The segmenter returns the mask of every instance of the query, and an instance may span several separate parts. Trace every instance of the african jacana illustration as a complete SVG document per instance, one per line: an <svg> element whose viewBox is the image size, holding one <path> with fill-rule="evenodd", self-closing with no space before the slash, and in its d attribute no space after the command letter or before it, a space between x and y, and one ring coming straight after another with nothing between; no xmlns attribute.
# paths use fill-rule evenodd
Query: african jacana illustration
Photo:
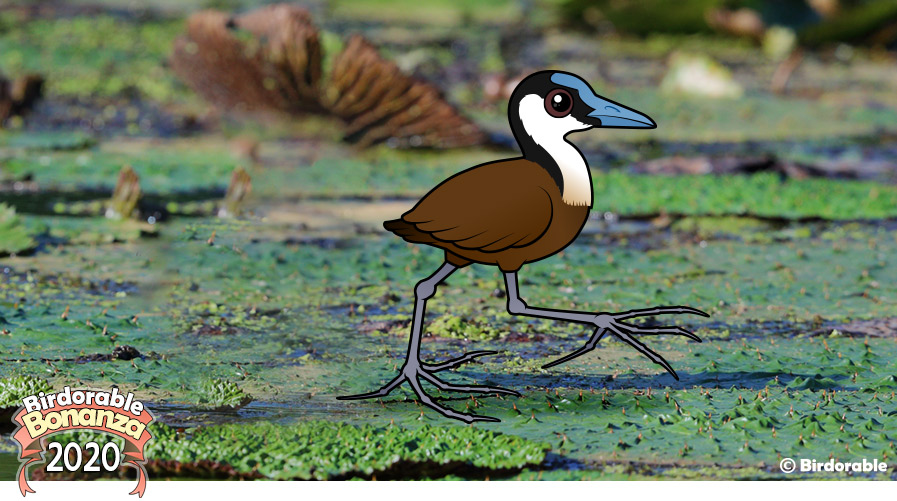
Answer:
<svg viewBox="0 0 897 501"><path fill-rule="evenodd" d="M435 187L401 218L384 222L385 228L409 242L433 246L444 250L444 264L414 287L415 300L408 352L398 375L377 391L338 398L346 400L384 397L404 382L408 382L420 402L446 416L464 421L500 421L491 417L457 412L433 400L420 385L425 381L444 391L521 395L514 391L493 386L449 384L434 374L496 351L477 351L440 363L422 362L420 352L426 303L435 294L437 286L457 269L476 263L498 267L504 275L507 297L507 310L510 314L584 324L594 327L594 331L583 347L542 367L549 368L592 351L605 333L615 336L666 369L678 380L678 376L664 358L637 339L636 335L683 335L700 342L697 336L681 327L644 327L626 321L634 318L664 314L707 314L695 308L683 306L654 307L615 313L597 313L530 307L519 295L517 274L523 265L544 259L564 249L579 235L587 220L593 201L591 175L583 154L565 138L571 133L596 128L656 128L655 122L646 115L597 95L581 77L561 71L541 71L524 78L511 95L508 112L511 129L522 151L522 156L478 165L458 173Z"/></svg>

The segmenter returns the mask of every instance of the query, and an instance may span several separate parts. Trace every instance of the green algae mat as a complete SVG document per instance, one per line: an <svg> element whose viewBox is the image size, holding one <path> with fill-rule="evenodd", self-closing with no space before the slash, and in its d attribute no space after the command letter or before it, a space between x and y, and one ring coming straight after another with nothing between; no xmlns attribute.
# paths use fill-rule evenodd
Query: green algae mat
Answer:
<svg viewBox="0 0 897 501"><path fill-rule="evenodd" d="M28 116L9 119L0 132L0 480L13 480L19 465L9 420L25 396L69 387L131 391L154 413L146 465L151 479L260 480L364 480L897 479L894 469L851 475L836 472L784 473L783 459L897 462L897 96L892 53L843 46L809 55L790 79L790 92L770 93L767 82L779 66L749 40L675 35L597 38L591 33L546 28L555 2L416 2L341 2L313 11L328 39L361 30L402 67L441 85L452 102L496 138L494 145L452 151L355 149L340 141L339 125L317 118L287 122L218 115L175 77L166 60L189 11L215 4L249 9L256 0L164 2L167 8L135 12L118 0L107 0L108 12L84 2L35 17L22 1L0 11L0 70L11 76L39 71L46 79L43 100ZM600 131L571 137L590 160L595 205L584 231L567 250L520 270L520 293L530 306L606 313L667 304L690 305L711 315L652 318L645 326L678 325L700 335L702 343L665 335L642 338L677 370L678 381L627 345L606 336L588 355L546 371L541 366L581 347L592 332L579 325L509 316L501 273L474 265L454 273L429 302L421 354L431 363L486 349L495 353L439 374L451 383L499 386L519 391L520 397L428 391L439 402L460 412L496 417L502 422L467 425L443 417L420 403L407 385L380 399L350 402L335 397L374 390L393 378L405 359L415 284L443 263L440 250L407 244L382 229L382 221L398 217L435 184L468 166L512 155L504 105L486 97L481 80L531 67L561 67L586 75L597 91L650 113L661 126L652 131ZM735 101L665 94L658 87L669 54L677 48L708 54L732 68L746 92ZM639 163L758 156L801 171L749 168L705 175L645 174ZM106 217L124 166L138 176L140 194L131 218ZM81 445L98 438L89 432L58 436ZM251 187L231 183L240 167L251 179ZM37 465L32 476L56 478ZM229 201L241 189L246 199Z"/></svg>
<svg viewBox="0 0 897 501"><path fill-rule="evenodd" d="M603 201L619 211L612 219L598 210L577 242L561 254L521 270L521 290L530 305L610 312L655 304L689 304L706 310L711 318L677 319L704 339L703 344L661 335L648 341L677 368L679 382L624 344L604 338L596 351L560 367L543 371L541 365L580 346L590 333L580 327L545 321L525 321L506 315L499 272L476 265L454 274L431 301L423 346L425 359L436 361L478 349L498 352L451 371L448 380L516 388L523 397L468 396L432 391L452 409L500 418L501 422L464 426L422 407L404 387L379 401L339 402L335 396L372 390L389 379L403 360L411 312L410 287L442 262L439 251L415 247L375 230L378 215L414 201L355 202L350 215L340 200L265 203L238 219L172 217L155 225L154 232L106 239L83 239L83 232L109 233L116 224L92 217L18 214L9 226L36 242L34 250L1 262L0 403L10 409L23 394L69 385L96 388L119 386L143 398L159 420L148 454L151 475L198 478L342 479L355 478L778 478L781 458L893 459L897 405L897 338L883 325L897 313L897 239L891 222L880 222L874 205L855 204L849 221L825 219L829 206L786 196L805 187L788 181L779 204L792 206L814 220L713 215L699 206L680 210L708 215L627 219L624 202ZM831 193L868 193L868 184L838 181ZM597 174L596 188L612 178L626 184L625 176ZM772 182L761 177L735 181L747 186ZM681 185L699 194L708 188L700 182ZM737 214L743 210L717 205L718 212ZM880 185L878 199L891 188Z"/></svg>

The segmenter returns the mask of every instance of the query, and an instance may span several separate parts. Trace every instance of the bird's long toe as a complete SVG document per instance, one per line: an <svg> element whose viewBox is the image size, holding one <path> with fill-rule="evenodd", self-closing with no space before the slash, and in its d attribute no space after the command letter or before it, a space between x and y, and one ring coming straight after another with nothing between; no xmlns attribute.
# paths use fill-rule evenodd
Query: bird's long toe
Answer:
<svg viewBox="0 0 897 501"><path fill-rule="evenodd" d="M546 369L568 362L585 354L593 349L593 348L583 347L560 358L546 364L542 366L542 369Z"/></svg>
<svg viewBox="0 0 897 501"><path fill-rule="evenodd" d="M682 327L676 326L650 327L643 327L623 322L619 324L632 334L655 335L662 335L666 334L671 335L679 335L687 337L698 342L702 342L701 338L692 332Z"/></svg>
<svg viewBox="0 0 897 501"><path fill-rule="evenodd" d="M442 382L430 374L423 370L418 370L416 375L407 377L408 382L419 399L421 403L447 417L457 419L469 424L476 421L491 422L500 422L499 419L488 416L483 416L458 412L442 405L433 400L422 388L418 377L421 377L439 387L433 380Z"/></svg>
<svg viewBox="0 0 897 501"><path fill-rule="evenodd" d="M622 319L665 313L704 313L693 308L685 307L657 307L645 309L635 310L614 314L599 314L596 318L596 330L586 344L577 350L546 364L541 368L546 369L568 362L593 350L604 333L609 332L622 341L628 344L670 373L675 379L679 380L678 375L669 363L659 354L637 339L635 335L681 335L701 343L700 338L690 331L679 326L643 327L622 321Z"/></svg>
<svg viewBox="0 0 897 501"><path fill-rule="evenodd" d="M596 328L596 329L584 346L573 352L572 352L565 356L555 360L542 366L542 369L546 369L565 363L581 356L595 349L597 344L606 332L608 328Z"/></svg>
<svg viewBox="0 0 897 501"><path fill-rule="evenodd" d="M607 327L597 327L583 347L560 358L546 364L542 366L542 369L546 369L568 362L585 354L595 349L597 344L607 331Z"/></svg>
<svg viewBox="0 0 897 501"><path fill-rule="evenodd" d="M461 356L439 363L423 363L422 365L430 372L436 372L457 367L465 363L472 361L477 358L483 356L493 355L498 353L497 351L489 350L481 350L477 351L469 352Z"/></svg>
<svg viewBox="0 0 897 501"><path fill-rule="evenodd" d="M625 330L618 327L619 326L611 325L610 330L614 336L628 344L657 364L663 367L678 381L679 377L672 367L663 357L635 338Z"/></svg>
<svg viewBox="0 0 897 501"><path fill-rule="evenodd" d="M667 314L693 314L709 318L709 314L701 310L686 306L658 306L656 307L629 310L624 312L616 313L612 315L614 319L620 321L634 318Z"/></svg>
<svg viewBox="0 0 897 501"><path fill-rule="evenodd" d="M388 383L377 390L370 392L359 394L344 396L339 396L335 398L338 400L359 400L386 397L391 391L397 387L405 380L402 374L401 374L394 378Z"/></svg>
<svg viewBox="0 0 897 501"><path fill-rule="evenodd" d="M499 387L483 385L459 385L448 383L423 370L419 375L442 391L450 391L470 393L498 394L511 395L521 397L522 395L516 391Z"/></svg>
<svg viewBox="0 0 897 501"><path fill-rule="evenodd" d="M366 393L337 397L338 400L359 400L385 397L395 388L407 381L421 403L445 416L469 423L478 421L487 422L500 422L500 420L492 417L462 413L442 405L434 400L425 392L420 383L421 378L443 391L454 391L459 392L523 396L516 391L498 387L482 385L458 385L445 382L433 375L437 369L422 365L405 366L395 378L378 390ZM447 363L463 359L470 359L495 352L482 352L472 352ZM436 367L443 365L438 363Z"/></svg>

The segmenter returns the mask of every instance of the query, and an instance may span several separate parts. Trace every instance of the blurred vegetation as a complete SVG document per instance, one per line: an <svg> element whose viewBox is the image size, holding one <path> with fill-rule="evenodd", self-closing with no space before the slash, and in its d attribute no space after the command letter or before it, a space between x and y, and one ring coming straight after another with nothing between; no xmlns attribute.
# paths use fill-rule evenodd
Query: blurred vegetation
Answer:
<svg viewBox="0 0 897 501"><path fill-rule="evenodd" d="M172 474L200 477L216 465L224 472L255 478L282 480L344 480L348 479L441 478L451 475L455 478L479 478L512 474L527 466L539 466L545 458L549 445L501 433L468 427L402 426L358 426L321 420L286 425L262 422L238 425L202 426L185 431L154 422L150 428L153 438L147 445L146 454L151 460L147 466L151 475L164 478ZM77 432L56 436L64 444L71 442L83 444L97 439L97 433ZM121 438L114 441L121 446Z"/></svg>
<svg viewBox="0 0 897 501"><path fill-rule="evenodd" d="M594 176L596 208L624 214L651 214L662 212L696 215L746 214L774 218L876 219L897 217L897 187L871 182L847 182L839 180L813 179L783 182L780 176L771 173L757 174L750 176L676 176L672 177L629 175L617 171Z"/></svg>
<svg viewBox="0 0 897 501"><path fill-rule="evenodd" d="M225 426L194 429L187 437L179 436L171 429L162 428L146 454L158 460L172 459L183 463L200 460L211 460L231 465L243 472L257 471L269 479L317 479L367 477L385 473L393 465L400 466L405 471L396 471L392 474L406 478L426 472L428 464L436 465L458 462L470 469L496 470L518 468L528 465L538 465L544 458L547 445L495 432L469 427L425 427L410 429L397 426L377 427L366 425L359 427L322 421L311 421L290 426L262 423L245 426Z"/></svg>
<svg viewBox="0 0 897 501"><path fill-rule="evenodd" d="M725 0L359 1L309 2L321 32L328 74L349 33L361 32L403 71L431 82L496 139L496 145L440 151L400 151L383 145L358 152L339 141L339 127L319 118L277 119L220 115L177 79L166 62L189 14L204 7L240 12L258 6L258 0L161 0L149 6L120 0L41 4L16 0L0 8L0 70L10 78L37 72L46 78L44 97L29 114L9 119L0 133L0 378L0 405L14 405L23 393L67 384L135 390L159 419L149 458L158 461L150 476L237 478L498 478L516 474L522 479L783 478L770 468L780 457L893 458L897 347L888 327L897 315L897 185L897 64L888 47L895 3L848 0L809 3ZM594 213L581 237L563 252L523 269L520 283L529 305L609 312L658 304L686 304L708 310L710 320L678 319L706 339L701 345L659 335L649 340L680 371L680 382L614 339L603 339L595 352L553 372L540 365L581 345L588 331L554 322L523 322L507 315L499 270L474 265L456 272L430 305L423 356L433 362L479 348L499 353L446 374L453 381L520 388L523 398L468 398L433 392L455 409L501 417L502 424L456 425L419 406L405 387L380 402L337 403L335 395L369 390L394 376L406 350L413 284L443 262L439 250L409 245L382 231L382 221L402 213L435 184L469 166L516 154L507 126L506 96L519 76L546 67L577 71L601 94L649 113L660 125L655 131L601 130L569 136L593 165ZM656 175L678 162L691 165L766 156L807 168L706 170L713 175ZM659 88L684 68L741 89L715 100L697 92ZM0 439L0 476L15 474L12 442ZM125 166L117 213L134 217L116 221L103 217ZM859 318L879 328L857 333L846 326ZM678 66L676 53L700 55L699 64ZM791 63L783 87L769 83ZM112 356L124 345L136 354L128 360ZM657 170L636 170L650 160Z"/></svg>
<svg viewBox="0 0 897 501"><path fill-rule="evenodd" d="M592 28L600 26L602 22L608 22L616 29L622 32L641 36L657 33L674 33L683 34L712 33L713 31L706 21L705 14L708 9L722 5L724 0L681 0L673 3L662 0L565 0L558 6L563 20L575 26Z"/></svg>
<svg viewBox="0 0 897 501"><path fill-rule="evenodd" d="M762 23L750 29L763 29L770 26L784 26L796 31L801 42L810 46L839 43L856 43L878 45L893 45L897 40L897 4L889 1L861 0L827 0L815 2L804 0L684 0L673 2L658 0L564 0L559 7L562 19L569 24L587 28L605 28L609 25L619 32L640 36L662 33L687 34L700 34L727 32L740 36L749 35L746 17L751 16ZM725 15L737 12L741 19ZM716 16L717 12L724 12L724 16Z"/></svg>
<svg viewBox="0 0 897 501"><path fill-rule="evenodd" d="M414 0L335 0L329 7L333 16L338 16L395 22L408 21L424 22L434 24L459 24L504 21L517 18L522 12L521 5L528 3L511 0L433 0L425 2Z"/></svg>
<svg viewBox="0 0 897 501"><path fill-rule="evenodd" d="M851 2L856 4L818 23L805 27L800 34L801 41L812 46L835 42L858 43L893 46L897 41L897 3L890 1L866 1L862 2Z"/></svg>
<svg viewBox="0 0 897 501"><path fill-rule="evenodd" d="M77 98L87 96L109 97L126 95L155 101L168 102L187 94L186 90L165 67L174 38L183 28L183 21L179 19L134 23L106 14L45 19L28 19L14 12L0 12L0 68L7 72L16 74L29 71L42 73L46 78L46 93L50 96Z"/></svg>
<svg viewBox="0 0 897 501"><path fill-rule="evenodd" d="M19 375L0 378L0 408L17 408L22 406L22 399L29 396L36 395L41 392L48 392L52 390L51 386L43 379L27 375Z"/></svg>
<svg viewBox="0 0 897 501"><path fill-rule="evenodd" d="M0 201L0 255L16 254L34 247L35 243L22 223L14 208Z"/></svg>

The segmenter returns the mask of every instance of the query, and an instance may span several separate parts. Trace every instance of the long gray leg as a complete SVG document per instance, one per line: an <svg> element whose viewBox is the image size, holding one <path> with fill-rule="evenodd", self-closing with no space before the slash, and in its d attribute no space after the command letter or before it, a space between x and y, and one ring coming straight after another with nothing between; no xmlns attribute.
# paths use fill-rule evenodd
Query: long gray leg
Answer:
<svg viewBox="0 0 897 501"><path fill-rule="evenodd" d="M458 268L446 261L435 273L418 283L414 289L415 301L410 339L405 361L398 376L376 391L355 395L336 397L340 400L353 400L375 398L386 396L395 388L407 381L422 403L435 410L444 416L468 422L481 421L500 421L490 417L460 413L439 404L423 391L420 382L421 378L442 390L468 392L505 394L521 396L516 392L502 388L476 385L453 385L436 378L432 373L453 367L480 356L496 353L487 351L472 352L452 360L438 364L427 364L420 361L421 339L425 314L426 302L435 295L437 285Z"/></svg>
<svg viewBox="0 0 897 501"><path fill-rule="evenodd" d="M697 309L683 306L663 307L656 307L648 309L633 310L616 314L583 312L530 307L520 297L516 272L505 272L504 276L508 299L507 309L510 314L578 323L595 326L595 330L585 345L578 350L556 361L546 364L543 369L569 361L594 349L602 336L606 333L611 333L666 369L678 380L678 376L664 358L633 337L633 334L644 334L648 335L667 334L682 335L701 342L699 337L680 327L642 328L622 321L627 319L660 314L695 314L709 317L706 313Z"/></svg>
<svg viewBox="0 0 897 501"><path fill-rule="evenodd" d="M400 385L405 380L404 369L409 366L413 368L420 366L420 346L426 302L435 294L438 284L457 269L454 265L445 262L436 272L419 282L414 288L415 302L409 344L405 362L403 365L402 372L388 383L376 391L353 395L336 397L340 400L353 400L375 398L387 396L391 391Z"/></svg>
<svg viewBox="0 0 897 501"><path fill-rule="evenodd" d="M454 272L458 268L447 262L446 262L433 274L416 285L414 290L415 300L413 315L412 330L406 360L406 366L411 362L415 362L419 364L420 346L425 312L426 303L436 292L437 285Z"/></svg>

